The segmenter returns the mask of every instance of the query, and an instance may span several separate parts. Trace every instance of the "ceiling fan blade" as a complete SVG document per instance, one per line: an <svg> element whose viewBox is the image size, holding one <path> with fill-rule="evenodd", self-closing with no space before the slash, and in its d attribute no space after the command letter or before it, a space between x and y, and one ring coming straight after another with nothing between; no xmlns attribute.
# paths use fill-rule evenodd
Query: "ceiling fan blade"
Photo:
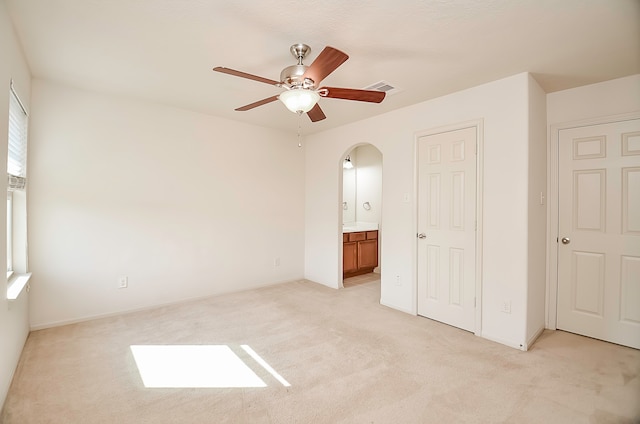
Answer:
<svg viewBox="0 0 640 424"><path fill-rule="evenodd" d="M265 104L278 100L278 95L274 96L273 96L255 102L235 109L237 111L246 111Z"/></svg>
<svg viewBox="0 0 640 424"><path fill-rule="evenodd" d="M268 84L273 85L279 86L281 82L273 80L254 75L224 67L216 67L212 70L223 73L248 79Z"/></svg>
<svg viewBox="0 0 640 424"><path fill-rule="evenodd" d="M342 99L377 103L381 103L387 93L379 91L344 88L328 87L322 87L317 91L322 92L326 89L326 94L323 94L323 97Z"/></svg>
<svg viewBox="0 0 640 424"><path fill-rule="evenodd" d="M316 105L308 112L307 113L308 116L312 122L316 122L322 120L324 120L326 117L324 113L320 107L318 103L316 103Z"/></svg>
<svg viewBox="0 0 640 424"><path fill-rule="evenodd" d="M316 88L322 80L336 69L350 57L341 51L331 47L327 46L318 56L305 72L303 78L309 78L314 81Z"/></svg>

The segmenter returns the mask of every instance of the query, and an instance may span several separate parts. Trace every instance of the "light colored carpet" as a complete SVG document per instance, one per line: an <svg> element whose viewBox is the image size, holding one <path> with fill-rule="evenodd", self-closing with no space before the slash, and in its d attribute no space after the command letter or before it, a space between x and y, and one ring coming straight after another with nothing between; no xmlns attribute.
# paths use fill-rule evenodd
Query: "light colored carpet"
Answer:
<svg viewBox="0 0 640 424"><path fill-rule="evenodd" d="M561 332L545 332L529 352L521 352L427 319L411 316L379 305L380 281L352 285L337 291L304 280L104 319L33 332L27 342L0 420L3 424L55 423L487 423L632 423L640 421L640 351ZM226 345L267 384L264 388L144 388L130 345ZM241 345L248 345L292 385L287 388L245 353Z"/></svg>

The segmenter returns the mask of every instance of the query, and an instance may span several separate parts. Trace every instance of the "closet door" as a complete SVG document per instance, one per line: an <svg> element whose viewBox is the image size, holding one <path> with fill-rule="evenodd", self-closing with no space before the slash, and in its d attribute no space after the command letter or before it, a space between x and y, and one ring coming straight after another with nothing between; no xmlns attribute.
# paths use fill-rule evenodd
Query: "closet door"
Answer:
<svg viewBox="0 0 640 424"><path fill-rule="evenodd" d="M560 130L559 135L559 222L557 328L587 336L640 349L640 119L625 121Z"/></svg>

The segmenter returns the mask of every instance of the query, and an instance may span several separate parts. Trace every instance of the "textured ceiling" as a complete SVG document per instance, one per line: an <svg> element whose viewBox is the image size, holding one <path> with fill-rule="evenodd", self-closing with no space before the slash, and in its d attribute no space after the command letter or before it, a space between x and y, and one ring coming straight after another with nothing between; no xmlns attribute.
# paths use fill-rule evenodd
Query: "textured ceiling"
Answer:
<svg viewBox="0 0 640 424"><path fill-rule="evenodd" d="M382 105L323 98L320 103L328 119L314 124L302 116L303 133L321 131L528 70L548 93L640 72L640 0L306 0L4 0L34 76L86 89L144 99L260 125L296 132L300 119L277 101L244 113L232 109L280 93L280 88L211 71L214 66L223 66L277 80L283 68L296 63L288 48L295 43L306 43L313 49L304 63L308 65L325 46L330 45L347 53L351 58L323 81L324 86L363 88L384 79L401 90L386 98Z"/></svg>

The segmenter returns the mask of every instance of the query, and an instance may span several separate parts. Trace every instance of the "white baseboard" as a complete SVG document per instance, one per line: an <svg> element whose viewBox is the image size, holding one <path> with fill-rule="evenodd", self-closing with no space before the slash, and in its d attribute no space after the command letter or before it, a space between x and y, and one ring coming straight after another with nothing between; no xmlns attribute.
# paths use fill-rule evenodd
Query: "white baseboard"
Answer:
<svg viewBox="0 0 640 424"><path fill-rule="evenodd" d="M237 290L233 290L182 299L135 308L121 310L99 314L89 315L71 319L47 322L30 326L30 331L34 331L74 324L98 319L109 318L126 314L146 311L168 306L176 305L211 298L217 296L239 292L267 287L290 282L303 281L309 281L301 278L287 281L275 282L262 284Z"/></svg>
<svg viewBox="0 0 640 424"><path fill-rule="evenodd" d="M415 316L416 314L415 312L392 304L381 301L380 300L380 304L383 306L389 307L389 308Z"/></svg>
<svg viewBox="0 0 640 424"><path fill-rule="evenodd" d="M525 350L525 348L523 344L513 343L513 342L498 338L486 335L487 334L481 334L480 337L506 346L520 350Z"/></svg>

